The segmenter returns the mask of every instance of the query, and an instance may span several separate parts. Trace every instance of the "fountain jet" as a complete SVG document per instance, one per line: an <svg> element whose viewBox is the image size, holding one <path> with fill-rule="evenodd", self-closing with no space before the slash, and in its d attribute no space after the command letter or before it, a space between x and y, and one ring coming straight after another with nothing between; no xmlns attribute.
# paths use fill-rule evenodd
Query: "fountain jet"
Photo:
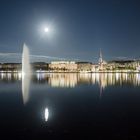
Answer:
<svg viewBox="0 0 140 140"><path fill-rule="evenodd" d="M29 97L29 90L31 78L31 69L29 55L29 50L26 44L23 45L22 61L22 90L23 102L25 105L28 101Z"/></svg>

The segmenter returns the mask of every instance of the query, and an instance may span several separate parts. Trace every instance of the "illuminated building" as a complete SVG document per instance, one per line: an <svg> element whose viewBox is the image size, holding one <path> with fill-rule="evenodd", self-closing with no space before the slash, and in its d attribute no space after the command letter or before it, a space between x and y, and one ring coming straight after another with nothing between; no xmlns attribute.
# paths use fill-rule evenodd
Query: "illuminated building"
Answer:
<svg viewBox="0 0 140 140"><path fill-rule="evenodd" d="M77 71L80 72L91 72L92 68L92 63L88 62L77 62Z"/></svg>
<svg viewBox="0 0 140 140"><path fill-rule="evenodd" d="M76 62L72 61L52 61L49 65L49 69L53 71L64 72L76 72L77 70L77 66Z"/></svg>

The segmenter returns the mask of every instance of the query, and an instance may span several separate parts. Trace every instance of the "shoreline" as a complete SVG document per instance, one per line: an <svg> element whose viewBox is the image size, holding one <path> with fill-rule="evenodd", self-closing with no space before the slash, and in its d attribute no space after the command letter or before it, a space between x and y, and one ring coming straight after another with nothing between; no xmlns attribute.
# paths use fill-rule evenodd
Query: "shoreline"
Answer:
<svg viewBox="0 0 140 140"><path fill-rule="evenodd" d="M74 73L81 74L85 74L92 73L90 74L95 73L140 73L140 71L104 71L90 72L83 72L85 71L81 72L68 72L64 71L62 72L58 71L60 72L45 71L34 71L31 73L68 73L66 74ZM21 71L0 71L0 73L21 73Z"/></svg>

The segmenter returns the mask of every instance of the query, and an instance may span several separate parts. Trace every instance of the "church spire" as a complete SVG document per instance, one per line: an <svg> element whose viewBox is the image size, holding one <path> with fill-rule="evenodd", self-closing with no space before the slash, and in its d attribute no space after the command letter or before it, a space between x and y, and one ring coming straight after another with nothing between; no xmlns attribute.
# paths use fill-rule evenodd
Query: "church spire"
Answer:
<svg viewBox="0 0 140 140"><path fill-rule="evenodd" d="M99 60L99 64L100 64L103 62L102 55L101 47L100 49Z"/></svg>

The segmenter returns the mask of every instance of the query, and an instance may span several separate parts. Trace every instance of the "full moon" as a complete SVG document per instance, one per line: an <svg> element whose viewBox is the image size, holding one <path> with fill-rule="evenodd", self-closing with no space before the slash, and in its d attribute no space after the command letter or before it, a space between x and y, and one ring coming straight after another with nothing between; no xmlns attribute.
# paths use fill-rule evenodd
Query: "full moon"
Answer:
<svg viewBox="0 0 140 140"><path fill-rule="evenodd" d="M44 33L45 31L47 33L49 30L46 26L44 29Z"/></svg>

